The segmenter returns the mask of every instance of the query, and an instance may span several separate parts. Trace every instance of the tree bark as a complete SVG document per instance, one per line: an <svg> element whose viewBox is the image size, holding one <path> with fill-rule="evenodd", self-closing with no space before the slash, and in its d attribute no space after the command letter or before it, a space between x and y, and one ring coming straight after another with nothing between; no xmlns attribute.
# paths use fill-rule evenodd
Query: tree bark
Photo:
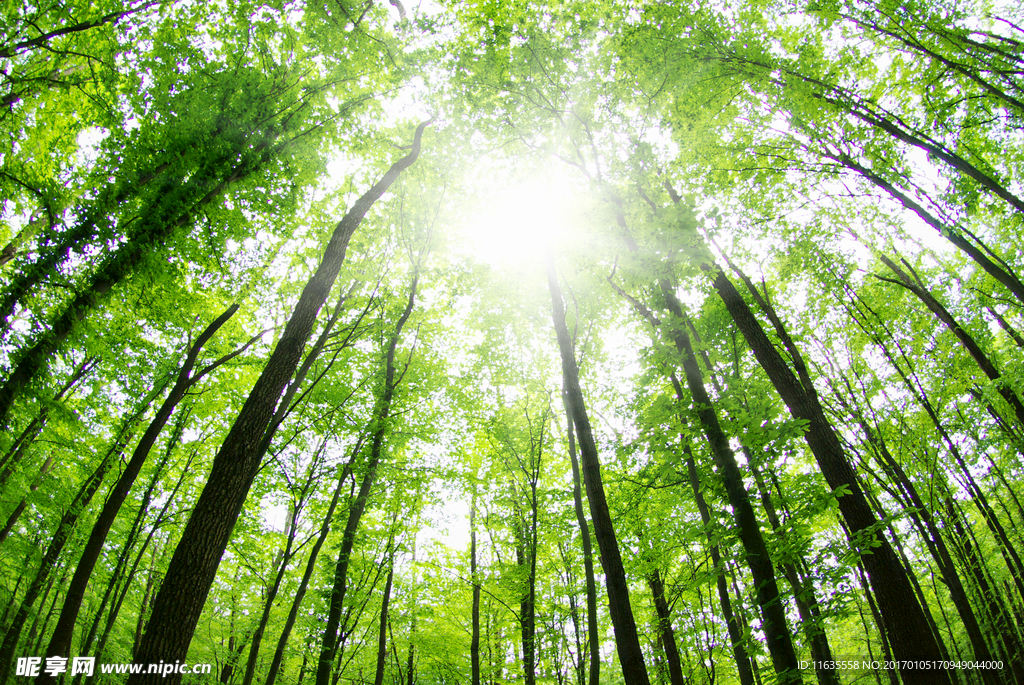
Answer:
<svg viewBox="0 0 1024 685"><path fill-rule="evenodd" d="M473 587L472 614L472 630L470 650L471 662L471 685L481 685L480 640L480 610L481 588L477 565L477 546L475 522L477 507L477 497L476 486L474 482L470 516L470 546L471 580Z"/></svg>
<svg viewBox="0 0 1024 685"><path fill-rule="evenodd" d="M394 557L392 552L391 564L390 564L383 597L380 618L377 658L374 685L383 685L387 653L387 639L388 611L390 598L393 585L394 567Z"/></svg>
<svg viewBox="0 0 1024 685"><path fill-rule="evenodd" d="M357 200L335 228L319 266L305 287L281 338L216 457L207 483L187 524L156 599L149 625L135 658L137 662L184 660L194 631L221 558L259 466L258 449L284 388L293 375L318 313L334 283L344 260L350 238L373 204L418 157L425 122L417 128L411 152L393 165L373 187ZM132 674L127 685L179 685L181 678L177 673L166 679L154 674Z"/></svg>
<svg viewBox="0 0 1024 685"><path fill-rule="evenodd" d="M731 316L764 370L794 417L807 422L805 438L829 486L834 490L842 488L845 493L836 499L842 515L848 525L851 546L862 554L862 560L878 602L878 608L884 619L894 658L900 661L928 660L941 661L941 653L903 567L888 541L876 527L877 521L858 483L834 429L825 416L813 386L802 385L772 343L733 284L719 267L705 262L700 266L708 275ZM901 669L905 685L950 685L949 677L945 672ZM779 335L786 341L789 337L782 328ZM800 376L806 376L806 370L801 370ZM799 356L793 360L800 366Z"/></svg>
<svg viewBox="0 0 1024 685"><path fill-rule="evenodd" d="M162 388L153 390L149 397L143 399L136 413L126 419L119 434L98 466L86 480L62 517L46 551L33 581L27 589L20 608L6 634L0 649L0 682L6 682L23 627L40 592L57 566L58 558L69 540L79 519L85 512L92 498L102 483L108 471L123 453L130 439L136 422Z"/></svg>
<svg viewBox="0 0 1024 685"><path fill-rule="evenodd" d="M668 667L671 685L685 685L674 631L672 627L670 609L665 594L664 584L656 567L648 576L647 580L651 589L658 620L659 639L662 643Z"/></svg>
<svg viewBox="0 0 1024 685"><path fill-rule="evenodd" d="M317 560L321 549L330 531L330 526L347 476L351 474L351 465L360 451L363 441L361 435L351 452L348 465L343 468L316 540L311 550L302 578L296 591L270 666L266 680L264 685L274 685L283 661L284 651L297 618L300 607L315 569Z"/></svg>
<svg viewBox="0 0 1024 685"><path fill-rule="evenodd" d="M899 266L884 255L878 254L879 258L898 278L894 279L876 276L880 280L899 285L913 293L953 334L986 375L996 386L998 392L1013 409L1018 421L1024 427L1024 405L1014 390L1008 386L993 363L970 334L965 331L946 308L932 295L913 269L905 260L901 260L906 268L910 271L910 276Z"/></svg>
<svg viewBox="0 0 1024 685"><path fill-rule="evenodd" d="M762 626L776 673L782 683L800 683L802 680L775 575L775 571L734 454L719 421L715 406L706 389L701 372L688 335L683 327L683 313L680 304L667 281L662 278L660 285L667 307L676 319L669 334L682 358L681 363L694 407L714 459L715 465L733 510L733 516L755 585L758 605L762 615Z"/></svg>

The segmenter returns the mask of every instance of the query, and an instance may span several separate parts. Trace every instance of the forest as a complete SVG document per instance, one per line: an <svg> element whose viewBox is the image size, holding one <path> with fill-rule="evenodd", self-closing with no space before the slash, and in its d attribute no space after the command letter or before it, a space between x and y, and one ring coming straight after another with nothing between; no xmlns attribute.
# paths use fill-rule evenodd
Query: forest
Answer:
<svg viewBox="0 0 1024 685"><path fill-rule="evenodd" d="M1024 685L1024 6L1000 0L560 0L213 0L11 0L0 9L0 626L0 683L224 683L230 685L798 685Z"/></svg>

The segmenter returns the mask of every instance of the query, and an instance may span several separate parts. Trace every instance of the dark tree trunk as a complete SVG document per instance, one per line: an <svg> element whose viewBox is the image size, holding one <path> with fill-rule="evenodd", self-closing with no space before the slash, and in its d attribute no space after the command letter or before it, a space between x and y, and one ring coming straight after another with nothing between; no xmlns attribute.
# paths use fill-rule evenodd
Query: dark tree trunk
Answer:
<svg viewBox="0 0 1024 685"><path fill-rule="evenodd" d="M395 389L402 378L396 379L396 369L395 358L402 331L414 308L418 281L418 274L412 281L406 306L397 323L387 347L384 363L385 371L382 392L373 411L374 431L369 453L357 495L349 510L335 571L327 618L325 624L321 654L316 674L316 685L329 685L332 665L336 655L339 626L348 582L347 575L356 536L361 519L366 509L384 448L384 442L389 430L389 421Z"/></svg>
<svg viewBox="0 0 1024 685"><path fill-rule="evenodd" d="M772 310L766 311L787 348L801 378L796 377L765 333L745 301L722 270L708 262L700 265L708 275L731 316L764 370L794 417L807 422L805 438L829 486L834 490L843 488L845 492L837 501L844 520L848 523L851 546L863 554L862 559L887 630L894 657L901 661L926 660L941 661L941 653L903 567L888 541L876 527L877 522L843 450L840 440L825 415L798 351ZM950 685L946 672L904 669L900 671L906 685Z"/></svg>
<svg viewBox="0 0 1024 685"><path fill-rule="evenodd" d="M684 685L684 679L682 671L679 653L671 620L670 609L665 594L664 584L658 570L654 569L648 576L647 580L651 589L658 619L659 640L661 641L667 662L671 685Z"/></svg>
<svg viewBox="0 0 1024 685"><path fill-rule="evenodd" d="M25 495L10 515L6 524L0 534L0 543L7 539L22 514L27 507L28 501L28 495ZM30 485L29 490L30 494L36 491L46 475L53 463L53 456L51 453L41 465L38 473Z"/></svg>
<svg viewBox="0 0 1024 685"><path fill-rule="evenodd" d="M254 677L263 636L266 630L276 598L288 569L288 565L294 555L293 548L298 530L299 513L302 505L301 500L293 505L287 532L287 539L274 580L267 592L259 621L251 637L249 654L243 679L243 685L250 685ZM311 466L311 476L313 470Z"/></svg>
<svg viewBox="0 0 1024 685"><path fill-rule="evenodd" d="M581 454L583 482L586 488L602 563L605 572L611 618L615 633L615 642L626 685L649 685L649 680L629 599L628 585L601 479L599 457L580 387L576 362L571 339L566 325L564 305L555 269L553 256L549 253L547 257L548 283L552 301L553 320L561 358L566 401L572 415Z"/></svg>
<svg viewBox="0 0 1024 685"><path fill-rule="evenodd" d="M478 575L477 560L476 529L475 525L477 496L476 488L474 484L470 515L470 543L471 581L473 585L472 616L472 632L470 649L471 661L471 685L481 685L480 642L480 611L481 583Z"/></svg>
<svg viewBox="0 0 1024 685"><path fill-rule="evenodd" d="M912 198L898 189L877 173L863 166L845 154L827 154L826 156L857 172L883 190L920 218L955 246L966 254L987 273L1011 292L1024 303L1024 283L1003 264L998 264L986 254L984 250L973 244L962 235L959 228L948 225L928 211Z"/></svg>
<svg viewBox="0 0 1024 685"><path fill-rule="evenodd" d="M1018 421L1024 427L1024 405L1014 390L1008 386L993 363L970 334L962 328L952 315L931 293L912 268L905 260L901 260L906 268L910 271L910 275L884 255L879 255L880 260L896 275L897 279L875 276L881 280L899 285L913 293L955 336L985 374L996 386L998 392L1013 410Z"/></svg>
<svg viewBox="0 0 1024 685"><path fill-rule="evenodd" d="M581 536L587 596L587 636L586 641L589 654L589 685L600 685L600 667L599 632L597 610L597 593L594 569L592 544L589 525L584 512L582 497L582 485L572 415L566 393L563 386L563 399L567 420L568 445L573 478L573 486L574 508Z"/></svg>
<svg viewBox="0 0 1024 685"><path fill-rule="evenodd" d="M34 580L29 586L20 608L6 634L0 652L0 682L5 682L21 635L21 631L34 603L47 580L57 566L58 558L69 540L79 519L86 511L90 502L102 483L108 471L122 455L130 439L136 423L152 401L164 388L158 387L142 400L136 413L126 419L119 434L97 468L86 480L62 517L46 551Z"/></svg>
<svg viewBox="0 0 1024 685"><path fill-rule="evenodd" d="M48 329L39 335L34 344L22 353L15 367L0 388L0 427L6 427L10 410L16 398L44 367L81 320L107 298L112 288L131 274L153 250L173 235L176 230L192 220L193 212L217 197L233 183L246 177L265 164L272 157L269 142L245 150L242 161L226 169L220 164L211 169L201 169L186 182L169 180L158 195L160 199L136 224L134 236L103 262L73 300L52 320Z"/></svg>
<svg viewBox="0 0 1024 685"><path fill-rule="evenodd" d="M783 683L798 683L802 680L778 588L773 565L734 454L719 421L715 406L707 392L701 371L688 336L683 327L683 314L681 306L667 281L661 280L660 286L668 308L678 323L672 327L670 335L682 357L682 365L694 407L711 450L717 470L733 510L733 516L755 585L758 604L762 615L762 625L775 670Z"/></svg>
<svg viewBox="0 0 1024 685"><path fill-rule="evenodd" d="M675 346L680 357L692 402L713 457L717 472L726 492L733 511L733 518L745 551L745 560L754 580L759 608L762 615L764 631L775 670L783 682L802 682L796 656L775 577L775 572L737 462L719 421L717 410L706 389L702 373L684 325L685 319L681 305L667 279L661 278L659 285L666 307L674 319L670 326L664 327L651 311L613 284L616 290L630 301L634 308L656 328L662 328ZM685 403L685 396L674 374L672 378L679 401Z"/></svg>
<svg viewBox="0 0 1024 685"><path fill-rule="evenodd" d="M187 391L199 380L233 355L225 357L192 374L201 349L238 309L238 305L232 305L203 331L189 350L180 370L175 384L150 423L106 501L97 519L77 565L67 590L63 606L46 652L47 657L69 657L73 632L88 582L113 523L166 423ZM57 678L43 674L37 680L43 683L56 682Z"/></svg>
<svg viewBox="0 0 1024 685"><path fill-rule="evenodd" d="M46 425L50 407L44 405L36 416L9 447L7 452L0 461L0 492L4 489L8 479L12 474L17 464ZM91 371L97 367L99 361L99 357L89 357L84 360L73 372L69 378L53 397L53 402L60 402L69 391Z"/></svg>
<svg viewBox="0 0 1024 685"><path fill-rule="evenodd" d="M132 556L136 543L142 531L157 485L162 482L164 471L175 445L183 433L188 414L180 414L175 428L174 434L165 449L164 456L154 470L137 512L108 581L101 601L79 650L83 654L93 654L92 647L103 621L103 615L108 603L113 599L105 629L95 655L100 657L107 638L140 563L161 519L173 502L195 455L189 458L178 481L166 499L154 525L136 554L134 562L126 575L125 570ZM74 685L79 685L84 675L80 673L74 680Z"/></svg>
<svg viewBox="0 0 1024 685"><path fill-rule="evenodd" d="M687 472L692 492L700 514L715 571L717 592L723 616L725 620L741 685L754 685L755 680L750 658L744 646L743 633L739 622L734 614L725 575L726 569L722 561L719 546L712 541L710 510L702 493L700 480L689 444L683 442L683 450L686 457ZM678 393L682 394L678 381L674 379L675 384L679 387Z"/></svg>
<svg viewBox="0 0 1024 685"><path fill-rule="evenodd" d="M390 598L393 585L394 565L393 552L385 587L382 602L378 640L377 658L374 685L383 685L387 655L387 639L388 611Z"/></svg>
<svg viewBox="0 0 1024 685"><path fill-rule="evenodd" d="M316 540L309 555L303 576L295 593L290 610L276 648L266 680L264 685L273 685L280 671L284 656L284 652L292 630L297 619L300 607L314 572L320 551L330 531L330 527L346 479L351 473L351 466L361 449L363 440L361 436L351 452L348 464L343 468Z"/></svg>
<svg viewBox="0 0 1024 685"><path fill-rule="evenodd" d="M794 563L783 563L784 575L791 586L801 621L810 649L816 675L819 685L840 685L834 668L823 665L832 663L834 659L827 636L819 621L818 604L812 583L803 581ZM758 487L762 506L770 524L777 535L783 535L785 530L772 501L770 492L750 453L746 452L747 460Z"/></svg>
<svg viewBox="0 0 1024 685"><path fill-rule="evenodd" d="M922 536L934 559L947 589L960 617L972 646L974 661L992 661L991 654L949 551L930 511L921 498L915 486L900 464L891 453L885 440L867 421L860 409L847 405L848 409L864 431L867 442L883 465L887 474L904 494L908 505L916 511L914 518L920 522ZM981 675L986 685L998 685L998 675L990 670L984 670ZM836 392L836 397L845 405L844 397ZM844 377L848 389L852 392L852 387L848 380Z"/></svg>
<svg viewBox="0 0 1024 685"><path fill-rule="evenodd" d="M350 238L373 204L418 157L425 123L417 128L411 152L393 165L373 187L357 200L335 228L319 266L304 288L279 342L215 459L209 478L186 526L155 601L150 623L135 658L137 662L184 660L193 634L222 555L260 464L259 448L281 395L296 369L318 313L333 285L342 265ZM129 685L157 684L178 685L181 679L177 673L166 679L154 674L132 674L127 681Z"/></svg>

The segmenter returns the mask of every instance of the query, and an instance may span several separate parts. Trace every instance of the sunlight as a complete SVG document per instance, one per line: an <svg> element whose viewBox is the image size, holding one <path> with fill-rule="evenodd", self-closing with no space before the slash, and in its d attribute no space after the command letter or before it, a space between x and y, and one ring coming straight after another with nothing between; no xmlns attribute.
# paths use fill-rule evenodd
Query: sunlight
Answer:
<svg viewBox="0 0 1024 685"><path fill-rule="evenodd" d="M466 234L470 248L479 259L493 266L504 265L521 265L528 262L539 263L549 248L558 251L566 248L576 232L572 230L582 203L579 193L572 186L568 177L563 174L549 173L535 176L506 190L496 191L484 196L475 209L467 225Z"/></svg>

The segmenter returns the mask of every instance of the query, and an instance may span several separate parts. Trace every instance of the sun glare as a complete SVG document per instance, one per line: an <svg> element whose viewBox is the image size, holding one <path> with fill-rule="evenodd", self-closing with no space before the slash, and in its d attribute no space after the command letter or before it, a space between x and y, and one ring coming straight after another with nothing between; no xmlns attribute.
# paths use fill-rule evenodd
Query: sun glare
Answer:
<svg viewBox="0 0 1024 685"><path fill-rule="evenodd" d="M490 193L482 197L467 226L467 237L471 248L478 258L492 265L521 265L528 262L540 262L548 250L562 251L571 239L578 217L576 213L581 203L579 194L565 176L547 175L533 177L504 191Z"/></svg>

